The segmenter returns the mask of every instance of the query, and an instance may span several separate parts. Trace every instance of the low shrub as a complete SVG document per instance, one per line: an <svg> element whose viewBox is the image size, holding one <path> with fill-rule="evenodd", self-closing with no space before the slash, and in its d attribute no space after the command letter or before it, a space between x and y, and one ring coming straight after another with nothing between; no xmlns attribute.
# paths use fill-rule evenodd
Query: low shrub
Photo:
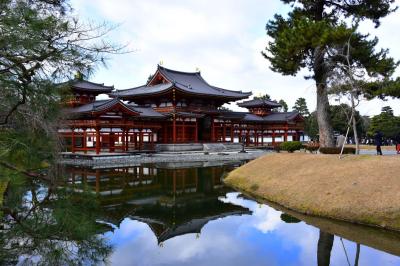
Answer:
<svg viewBox="0 0 400 266"><path fill-rule="evenodd" d="M321 147L320 149L319 147L319 152L323 154L340 154L341 150L341 147ZM356 149L352 147L344 147L343 152L343 154L354 154L356 153Z"/></svg>
<svg viewBox="0 0 400 266"><path fill-rule="evenodd" d="M299 141L291 141L289 142L284 142L280 144L280 145L281 150L288 151L286 152L292 153L297 150L299 150L303 148L303 144Z"/></svg>
<svg viewBox="0 0 400 266"><path fill-rule="evenodd" d="M319 148L320 148L318 143L311 143L304 145L304 148L311 153L317 152Z"/></svg>

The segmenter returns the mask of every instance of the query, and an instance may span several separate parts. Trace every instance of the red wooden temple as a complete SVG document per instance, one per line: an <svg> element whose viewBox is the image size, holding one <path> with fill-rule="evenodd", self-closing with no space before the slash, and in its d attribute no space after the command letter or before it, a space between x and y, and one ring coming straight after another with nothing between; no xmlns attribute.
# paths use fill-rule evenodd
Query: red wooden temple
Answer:
<svg viewBox="0 0 400 266"><path fill-rule="evenodd" d="M125 152L145 150L154 150L158 146L185 144L212 143L240 143L244 141L246 146L259 146L274 145L284 141L299 140L303 132L304 120L298 112L277 112L273 110L281 106L275 101L259 99L250 100L238 103L240 107L248 108L249 112L240 112L221 110L223 104L248 98L252 92L231 91L213 86L206 82L199 72L185 72L177 71L158 66L157 70L150 80L145 85L125 90L116 90L112 87L81 80L74 80L68 84L74 97L67 102L66 118L60 131L65 140L67 150L73 152L90 152L98 154L102 152ZM107 94L112 98L107 100L94 100L100 94Z"/></svg>

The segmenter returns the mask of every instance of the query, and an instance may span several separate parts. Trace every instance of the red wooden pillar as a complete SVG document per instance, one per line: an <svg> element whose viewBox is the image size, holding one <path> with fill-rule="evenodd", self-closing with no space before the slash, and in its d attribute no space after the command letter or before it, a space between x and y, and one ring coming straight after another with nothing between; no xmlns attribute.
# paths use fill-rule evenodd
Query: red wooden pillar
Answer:
<svg viewBox="0 0 400 266"><path fill-rule="evenodd" d="M215 130L214 119L212 116L211 121L211 141L214 142L215 142Z"/></svg>
<svg viewBox="0 0 400 266"><path fill-rule="evenodd" d="M288 138L288 128L286 125L284 132L284 141L286 142Z"/></svg>
<svg viewBox="0 0 400 266"><path fill-rule="evenodd" d="M99 128L96 128L96 154L99 154L100 152L100 132Z"/></svg>
<svg viewBox="0 0 400 266"><path fill-rule="evenodd" d="M223 129L223 142L227 141L226 140L226 125L224 120Z"/></svg>
<svg viewBox="0 0 400 266"><path fill-rule="evenodd" d="M128 151L129 149L129 129L126 129L125 140L125 151Z"/></svg>
<svg viewBox="0 0 400 266"><path fill-rule="evenodd" d="M272 146L275 146L275 130L273 130L272 137Z"/></svg>
<svg viewBox="0 0 400 266"><path fill-rule="evenodd" d="M182 142L185 142L186 140L186 134L185 130L186 132L185 121L183 117L182 119L182 127L181 125L182 131Z"/></svg>
<svg viewBox="0 0 400 266"><path fill-rule="evenodd" d="M109 152L113 152L114 141L113 137L114 137L112 132L110 130L109 137Z"/></svg>
<svg viewBox="0 0 400 266"><path fill-rule="evenodd" d="M198 140L198 121L196 117L195 126L195 141L197 144Z"/></svg>
<svg viewBox="0 0 400 266"><path fill-rule="evenodd" d="M71 152L74 153L75 153L75 130L76 129L72 128L71 144Z"/></svg>
<svg viewBox="0 0 400 266"><path fill-rule="evenodd" d="M133 133L134 145L134 149L137 150L137 133L135 132Z"/></svg>
<svg viewBox="0 0 400 266"><path fill-rule="evenodd" d="M231 141L233 144L234 140L234 127L232 122L230 125L230 133Z"/></svg>
<svg viewBox="0 0 400 266"><path fill-rule="evenodd" d="M139 133L139 150L142 150L143 144L143 130L141 129Z"/></svg>
<svg viewBox="0 0 400 266"><path fill-rule="evenodd" d="M86 128L84 128L83 131L82 146L83 149L85 154L87 153L87 137Z"/></svg>
<svg viewBox="0 0 400 266"><path fill-rule="evenodd" d="M262 129L261 134L261 145L264 146L264 129Z"/></svg>
<svg viewBox="0 0 400 266"><path fill-rule="evenodd" d="M150 134L149 132L149 140L151 149L153 149L154 145L154 134L152 130Z"/></svg>
<svg viewBox="0 0 400 266"><path fill-rule="evenodd" d="M249 131L247 128L246 133L246 146L249 146L249 142L250 138L249 135Z"/></svg>
<svg viewBox="0 0 400 266"><path fill-rule="evenodd" d="M176 132L177 134L176 129L176 115L174 112L173 117L173 130L172 128L173 134L173 143L176 143Z"/></svg>
<svg viewBox="0 0 400 266"><path fill-rule="evenodd" d="M124 128L120 128L122 129L121 142L122 140L122 146L121 149L122 147L122 152L125 151L125 129Z"/></svg>

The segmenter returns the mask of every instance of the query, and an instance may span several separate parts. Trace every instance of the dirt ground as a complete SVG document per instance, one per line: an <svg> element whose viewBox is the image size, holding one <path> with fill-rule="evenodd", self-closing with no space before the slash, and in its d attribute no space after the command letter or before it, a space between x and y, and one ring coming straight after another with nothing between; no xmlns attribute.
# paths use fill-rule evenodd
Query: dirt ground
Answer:
<svg viewBox="0 0 400 266"><path fill-rule="evenodd" d="M360 145L360 149L365 150L376 150L376 146L374 145ZM386 151L390 150L388 151L395 151L396 149L394 145L392 146L381 146L381 149ZM355 149L355 145L346 145L346 147L354 147Z"/></svg>
<svg viewBox="0 0 400 266"><path fill-rule="evenodd" d="M339 161L338 155L329 155L297 153L290 154L286 153L280 153L263 156L231 172L225 180L226 183L254 195L279 204L287 208L304 213L382 227L394 230L400 230L400 156L349 155Z"/></svg>

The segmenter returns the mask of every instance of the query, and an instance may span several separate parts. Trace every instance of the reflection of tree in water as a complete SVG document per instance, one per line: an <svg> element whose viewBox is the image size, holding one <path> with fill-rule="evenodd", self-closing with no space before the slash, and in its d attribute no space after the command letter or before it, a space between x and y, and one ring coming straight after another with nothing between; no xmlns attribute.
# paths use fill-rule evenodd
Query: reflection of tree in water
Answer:
<svg viewBox="0 0 400 266"><path fill-rule="evenodd" d="M330 263L331 252L333 244L334 239L334 235L331 234L320 230L318 243L317 256L318 266L328 266Z"/></svg>
<svg viewBox="0 0 400 266"><path fill-rule="evenodd" d="M104 231L104 227L96 222L96 212L97 206L95 198L91 195L86 193L75 196L64 190L51 187L48 188L39 182L31 181L24 181L16 182L12 181L8 187L5 195L4 204L1 208L2 213L0 227L0 258L1 264L14 264L22 258L26 264L36 263L46 265L94 264L104 260L111 251L111 247L98 234Z"/></svg>
<svg viewBox="0 0 400 266"><path fill-rule="evenodd" d="M321 230L320 231L318 243L317 256L318 266L329 266L330 264L330 260L332 248L334 240L334 235L330 234ZM356 253L354 265L357 266L359 261L360 249L360 245L358 242L356 248ZM341 237L342 246L345 253L348 265L350 265L350 261L342 239Z"/></svg>
<svg viewBox="0 0 400 266"><path fill-rule="evenodd" d="M286 223L298 223L302 221L286 213L282 213L280 217L282 221L284 221Z"/></svg>

